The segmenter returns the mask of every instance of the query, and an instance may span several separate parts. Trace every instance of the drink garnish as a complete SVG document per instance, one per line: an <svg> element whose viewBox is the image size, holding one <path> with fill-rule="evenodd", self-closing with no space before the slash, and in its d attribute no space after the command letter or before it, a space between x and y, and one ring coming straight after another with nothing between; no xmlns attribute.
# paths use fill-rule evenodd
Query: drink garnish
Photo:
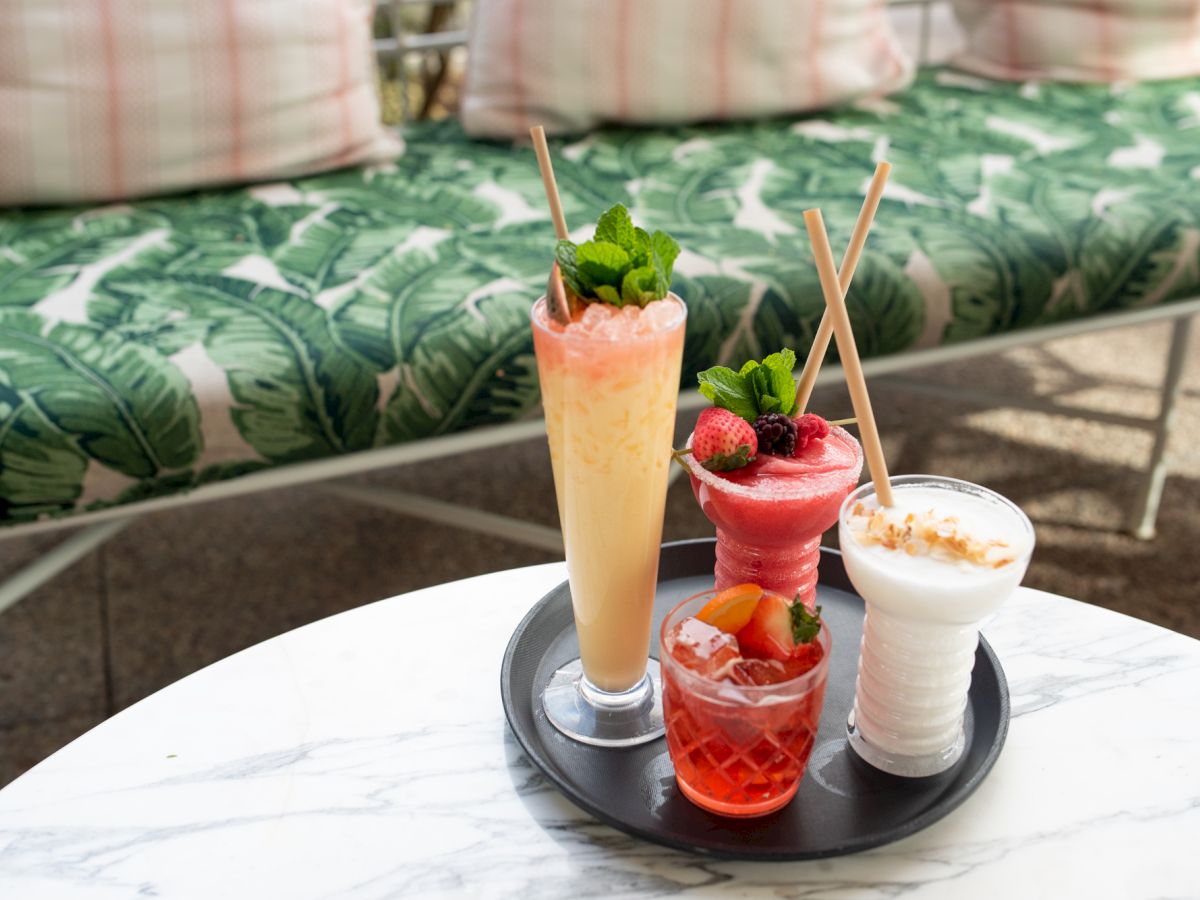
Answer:
<svg viewBox="0 0 1200 900"><path fill-rule="evenodd" d="M792 614L790 606L782 596L767 592L758 603L750 620L736 635L740 647L744 656L765 659L785 660L791 656L795 643L792 625Z"/></svg>
<svg viewBox="0 0 1200 900"><path fill-rule="evenodd" d="M758 439L759 452L782 456L792 456L796 448L798 429L796 421L781 413L765 413L757 417L752 424Z"/></svg>
<svg viewBox="0 0 1200 900"><path fill-rule="evenodd" d="M556 261L552 266L546 293L546 311L550 319L564 325L571 324L573 311L575 306L572 302L572 292L566 288Z"/></svg>
<svg viewBox="0 0 1200 900"><path fill-rule="evenodd" d="M793 638L796 645L807 644L815 639L819 633L822 624L820 616L821 610L819 604L811 614L798 595L790 607Z"/></svg>
<svg viewBox="0 0 1200 900"><path fill-rule="evenodd" d="M696 460L709 471L727 471L745 466L757 454L758 442L754 429L743 419L723 408L713 407L701 411L693 432L691 450Z"/></svg>
<svg viewBox="0 0 1200 900"><path fill-rule="evenodd" d="M796 355L792 350L786 349L768 356L760 363L753 360L746 362L738 372L723 366L714 367L698 373L699 391L716 406L727 410L752 423L762 414L777 413L790 417L797 412L796 385L792 374L796 361Z"/></svg>
<svg viewBox="0 0 1200 900"><path fill-rule="evenodd" d="M668 652L683 665L705 678L743 685L773 685L801 676L818 664L824 655L824 648L816 639L823 625L819 606L811 613L798 597L791 603L782 596L752 583L745 583L723 590L711 597L699 612L677 624L666 644Z"/></svg>
<svg viewBox="0 0 1200 900"><path fill-rule="evenodd" d="M865 546L881 546L889 550L902 551L910 556L928 556L950 562L965 561L969 563L998 569L1017 560L1008 542L1000 540L982 540L964 531L957 516L938 516L933 509L919 513L909 512L901 520L884 508L870 510L860 501L851 509L850 524L852 532L859 543Z"/></svg>
<svg viewBox="0 0 1200 900"><path fill-rule="evenodd" d="M662 230L651 233L634 225L626 208L618 203L600 216L592 241L577 244L563 238L556 244L556 260L568 289L584 303L603 302L619 307L630 305L645 307L648 303L665 298L669 292L674 262L679 253L679 245Z"/></svg>
<svg viewBox="0 0 1200 900"><path fill-rule="evenodd" d="M807 413L796 419L798 434L795 442L794 455L799 455L806 449L811 442L827 438L830 432L830 423L816 414Z"/></svg>
<svg viewBox="0 0 1200 900"><path fill-rule="evenodd" d="M747 583L725 589L712 598L696 615L698 619L727 633L736 634L748 623L765 592L759 585Z"/></svg>
<svg viewBox="0 0 1200 900"><path fill-rule="evenodd" d="M701 434L701 424L709 410L702 412L693 435L692 450L701 464L712 471L727 471L747 465L760 453L782 456L798 455L813 441L828 437L830 424L815 414L806 414L793 418L800 411L796 400L797 386L791 375L797 358L791 349L785 349L768 356L760 362L752 360L745 363L738 372L722 365L698 372L699 392L714 403L714 409L723 411L751 426L754 441L740 440L735 446L746 445L749 453L735 453L728 449L721 450L720 458L706 462L710 457L701 453L697 446L697 436ZM682 457L687 451L676 451L673 455L682 464ZM727 418L721 418L721 423L732 422Z"/></svg>

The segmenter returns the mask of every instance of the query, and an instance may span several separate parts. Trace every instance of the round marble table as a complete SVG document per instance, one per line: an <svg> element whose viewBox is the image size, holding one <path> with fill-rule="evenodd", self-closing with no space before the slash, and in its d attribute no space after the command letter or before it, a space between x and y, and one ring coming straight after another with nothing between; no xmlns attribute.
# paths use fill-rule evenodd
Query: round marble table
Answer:
<svg viewBox="0 0 1200 900"><path fill-rule="evenodd" d="M823 898L1148 898L1200 896L1200 641L1061 597L1023 588L985 630L1007 671L1014 706L1009 740L993 772L975 794L944 820L905 840L863 854L809 863L729 863L691 856L629 838L572 807L529 766L507 729L499 700L499 666L508 636L533 602L566 576L562 563L454 582L358 608L265 642L181 680L102 724L0 791L0 897L20 900L87 898L305 898L655 896L686 894Z"/></svg>

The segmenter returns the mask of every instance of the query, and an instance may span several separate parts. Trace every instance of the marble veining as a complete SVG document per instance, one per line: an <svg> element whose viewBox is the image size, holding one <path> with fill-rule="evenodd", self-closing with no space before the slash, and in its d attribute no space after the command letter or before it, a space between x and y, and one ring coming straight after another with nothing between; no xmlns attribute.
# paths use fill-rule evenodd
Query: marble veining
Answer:
<svg viewBox="0 0 1200 900"><path fill-rule="evenodd" d="M0 898L284 898L503 897L542 898L722 896L888 900L892 898L1200 898L1200 723L1200 643L1153 626L1047 594L1022 589L984 628L1008 675L1014 707L1008 743L991 775L960 809L916 835L873 851L832 860L778 864L717 861L662 848L605 827L567 801L532 767L507 729L499 702L498 673L506 638L532 603L565 576L560 564L471 579L361 608L274 639L191 676L114 717L0 792ZM454 615L463 657L446 661L420 636L444 633ZM458 611L465 599L472 613L465 627Z"/></svg>

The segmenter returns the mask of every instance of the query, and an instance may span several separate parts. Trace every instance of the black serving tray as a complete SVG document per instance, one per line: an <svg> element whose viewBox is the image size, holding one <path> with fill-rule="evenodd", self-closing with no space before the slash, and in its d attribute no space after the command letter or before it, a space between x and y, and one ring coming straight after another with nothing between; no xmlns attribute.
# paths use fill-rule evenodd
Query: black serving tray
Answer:
<svg viewBox="0 0 1200 900"><path fill-rule="evenodd" d="M838 552L823 547L817 598L833 639L824 709L814 750L795 799L783 809L761 818L737 819L718 816L696 807L678 791L664 738L630 749L597 748L572 741L552 727L540 705L540 692L556 668L578 655L568 583L563 582L538 602L515 630L504 656L501 677L502 704L513 733L533 764L574 803L609 825L646 840L695 853L732 859L799 860L845 855L892 842L927 827L957 807L975 790L997 760L1009 727L1009 697L1003 671L988 643L981 638L976 656L965 721L967 743L963 757L950 771L918 780L887 775L865 764L847 745L844 726L852 704L864 612L863 600L853 591ZM658 657L658 629L665 614L682 599L712 587L715 541L707 539L663 545L650 655Z"/></svg>

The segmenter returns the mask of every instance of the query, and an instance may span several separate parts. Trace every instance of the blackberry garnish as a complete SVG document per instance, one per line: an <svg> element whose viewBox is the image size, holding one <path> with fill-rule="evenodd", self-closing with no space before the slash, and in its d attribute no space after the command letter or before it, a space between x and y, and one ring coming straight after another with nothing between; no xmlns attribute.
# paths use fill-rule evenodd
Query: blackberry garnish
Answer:
<svg viewBox="0 0 1200 900"><path fill-rule="evenodd" d="M795 450L798 428L795 422L787 416L780 413L767 413L759 416L752 425L758 438L758 452L784 456L792 456Z"/></svg>

